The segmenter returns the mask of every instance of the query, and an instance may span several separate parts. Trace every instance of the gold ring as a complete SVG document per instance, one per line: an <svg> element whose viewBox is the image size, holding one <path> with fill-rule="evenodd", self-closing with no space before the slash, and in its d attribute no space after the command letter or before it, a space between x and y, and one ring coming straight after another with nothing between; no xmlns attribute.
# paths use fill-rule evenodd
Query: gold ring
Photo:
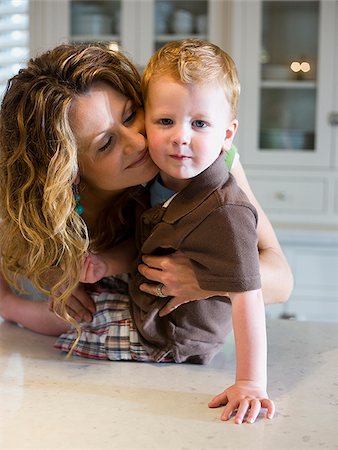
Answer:
<svg viewBox="0 0 338 450"><path fill-rule="evenodd" d="M162 298L166 297L162 291L162 290L164 286L162 283L161 283L156 286L156 296Z"/></svg>

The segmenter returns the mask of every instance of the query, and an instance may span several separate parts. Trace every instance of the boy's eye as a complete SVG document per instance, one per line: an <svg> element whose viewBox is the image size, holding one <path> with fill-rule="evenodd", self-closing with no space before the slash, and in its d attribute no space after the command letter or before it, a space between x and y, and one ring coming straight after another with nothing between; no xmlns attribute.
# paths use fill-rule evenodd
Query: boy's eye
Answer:
<svg viewBox="0 0 338 450"><path fill-rule="evenodd" d="M162 118L164 119L160 119L159 122L160 124L165 126L170 125L174 122L170 119L168 118Z"/></svg>
<svg viewBox="0 0 338 450"><path fill-rule="evenodd" d="M135 110L129 115L128 116L124 121L124 124L127 124L131 122L135 119L137 111L136 113L136 110Z"/></svg>
<svg viewBox="0 0 338 450"><path fill-rule="evenodd" d="M198 128L203 128L207 126L206 122L202 120L195 120L193 123L194 126Z"/></svg>

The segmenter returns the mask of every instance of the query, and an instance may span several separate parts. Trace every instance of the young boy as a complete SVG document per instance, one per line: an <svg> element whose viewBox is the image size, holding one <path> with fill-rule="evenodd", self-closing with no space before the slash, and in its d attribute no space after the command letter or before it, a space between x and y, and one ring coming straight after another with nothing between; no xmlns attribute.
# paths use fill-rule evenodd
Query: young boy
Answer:
<svg viewBox="0 0 338 450"><path fill-rule="evenodd" d="M266 390L266 336L264 307L260 284L256 230L256 211L239 188L224 163L224 152L230 149L237 129L236 110L240 87L234 62L224 51L209 42L197 40L186 40L167 44L153 55L145 69L142 81L142 89L144 97L146 128L150 155L161 171L149 188L152 208L142 213L137 236L140 254L153 254L180 251L191 259L201 288L218 292L228 292L229 299L219 297L187 303L164 317L160 317L159 311L163 306L155 296L140 293L139 286L144 280L136 270L130 282L132 316L146 350L159 360L170 354L176 362L208 362L224 343L231 312L236 344L236 383L213 399L209 406L227 405L221 417L226 420L238 407L235 422L241 422L247 410L251 408L249 420L254 421L261 407L268 407L268 416L273 416L273 404L268 398ZM158 297L166 296L158 285L157 292Z"/></svg>

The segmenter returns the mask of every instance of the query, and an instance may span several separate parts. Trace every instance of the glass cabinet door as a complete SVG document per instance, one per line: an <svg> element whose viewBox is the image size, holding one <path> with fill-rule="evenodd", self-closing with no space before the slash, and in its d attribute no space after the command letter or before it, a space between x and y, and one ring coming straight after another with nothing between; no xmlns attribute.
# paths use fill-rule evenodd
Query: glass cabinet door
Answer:
<svg viewBox="0 0 338 450"><path fill-rule="evenodd" d="M200 0L196 1L188 0L66 0L68 4L69 30L69 40L73 42L103 42L118 48L129 55L141 71L153 52L169 41L190 37L198 37L207 39L222 46L226 39L228 27L225 25L230 2L224 1Z"/></svg>
<svg viewBox="0 0 338 450"><path fill-rule="evenodd" d="M261 73L260 94L259 131L259 149L264 150L288 150L313 152L315 148L315 129L317 89L318 46L319 18L319 1L264 1L262 3L261 50L260 67Z"/></svg>
<svg viewBox="0 0 338 450"><path fill-rule="evenodd" d="M69 5L70 27L70 40L74 42L105 42L117 47L128 54L141 69L154 51L170 40L179 39L192 36L207 37L209 25L209 0L200 0L196 2L187 0L70 0Z"/></svg>
<svg viewBox="0 0 338 450"><path fill-rule="evenodd" d="M120 42L121 4L121 0L112 0L108 1L104 0L89 1L85 0L71 0L69 5L70 11L70 40L74 42L91 42L95 41L104 42L108 42L114 45L118 46Z"/></svg>
<svg viewBox="0 0 338 450"><path fill-rule="evenodd" d="M334 55L336 42L335 28L336 18L335 1L295 0L244 0L238 3L241 20L236 26L234 43L239 42L237 53L241 66L239 72L242 88L240 102L238 143L245 151L245 162L254 166L267 165L301 167L329 167L332 156L333 129L328 120L329 113L334 109L333 103L335 61Z"/></svg>
<svg viewBox="0 0 338 450"><path fill-rule="evenodd" d="M176 1L166 0L155 0L154 9L154 46L153 51L159 48L169 41L190 37L194 37L207 38L208 34L208 26L209 2L206 0L192 1L174 0Z"/></svg>

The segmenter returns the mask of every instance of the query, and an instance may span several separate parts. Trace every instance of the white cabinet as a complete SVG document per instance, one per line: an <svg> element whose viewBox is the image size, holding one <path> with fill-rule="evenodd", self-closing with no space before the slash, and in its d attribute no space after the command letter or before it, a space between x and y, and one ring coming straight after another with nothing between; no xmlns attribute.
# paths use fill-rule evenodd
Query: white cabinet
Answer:
<svg viewBox="0 0 338 450"><path fill-rule="evenodd" d="M338 134L338 92L337 88L338 72L338 0L310 1L271 1L243 0L233 2L233 55L238 65L242 88L239 112L240 123L237 140L241 155L253 188L274 223L287 223L338 226L337 202Z"/></svg>
<svg viewBox="0 0 338 450"><path fill-rule="evenodd" d="M303 229L277 230L279 239L282 245L288 260L293 270L295 282L294 290L290 301L284 305L273 305L267 307L267 314L273 317L295 318L300 320L321 321L331 321L338 322L338 234L333 231L316 231Z"/></svg>
<svg viewBox="0 0 338 450"><path fill-rule="evenodd" d="M277 230L280 241L294 274L295 286L290 300L287 304L268 307L266 312L273 317L282 315L296 319L338 321L338 88L338 0L310 1L278 1L242 0L233 2L232 17L232 53L237 64L242 85L239 113L239 128L236 140L252 188Z"/></svg>
<svg viewBox="0 0 338 450"><path fill-rule="evenodd" d="M32 54L63 42L74 41L89 42L102 41L116 46L128 54L141 69L156 48L171 40L191 36L200 36L218 44L233 56L238 67L242 88L239 110L239 129L236 139L242 161L254 192L276 228L295 276L295 289L289 303L268 308L268 314L274 315L285 314L311 320L338 320L338 87L338 0L280 0L228 0L31 0L31 36L30 45Z"/></svg>
<svg viewBox="0 0 338 450"><path fill-rule="evenodd" d="M73 41L90 42L101 41L118 46L142 69L154 50L169 40L190 36L200 36L216 43L231 53L237 63L242 87L239 109L240 126L236 138L243 163L255 193L274 224L311 224L338 228L338 88L338 0L283 0L279 1L245 0L49 0L30 0L30 43L31 55L62 42Z"/></svg>
<svg viewBox="0 0 338 450"><path fill-rule="evenodd" d="M88 42L100 41L118 47L130 56L139 67L143 67L153 52L168 41L185 37L197 37L206 38L221 45L228 41L228 34L229 28L225 25L231 3L226 1L200 0L195 2L188 0L50 0L32 0L31 5L34 17L32 43L31 48L34 53L67 41Z"/></svg>

